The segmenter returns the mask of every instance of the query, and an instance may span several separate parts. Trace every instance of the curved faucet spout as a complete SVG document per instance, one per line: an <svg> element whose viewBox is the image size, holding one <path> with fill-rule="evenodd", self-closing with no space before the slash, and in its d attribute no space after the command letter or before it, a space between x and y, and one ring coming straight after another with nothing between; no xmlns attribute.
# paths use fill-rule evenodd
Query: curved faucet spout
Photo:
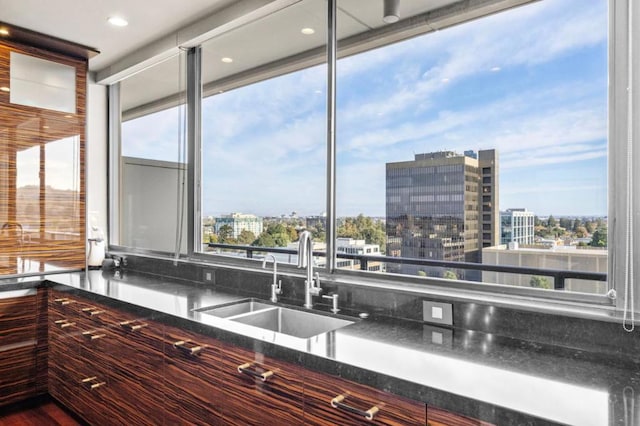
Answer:
<svg viewBox="0 0 640 426"><path fill-rule="evenodd" d="M313 308L312 295L318 296L321 293L319 273L313 274L313 244L311 232L305 230L299 234L298 253L298 259L297 268L307 268L307 277L305 283L305 299L304 308Z"/></svg>
<svg viewBox="0 0 640 426"><path fill-rule="evenodd" d="M276 303L278 299L277 300L277 295L281 294L281 287L280 283L277 279L277 261L274 255L268 254L263 258L262 267L264 270L266 267L267 258L271 258L273 263L273 282L271 286L271 296L270 300L274 303Z"/></svg>

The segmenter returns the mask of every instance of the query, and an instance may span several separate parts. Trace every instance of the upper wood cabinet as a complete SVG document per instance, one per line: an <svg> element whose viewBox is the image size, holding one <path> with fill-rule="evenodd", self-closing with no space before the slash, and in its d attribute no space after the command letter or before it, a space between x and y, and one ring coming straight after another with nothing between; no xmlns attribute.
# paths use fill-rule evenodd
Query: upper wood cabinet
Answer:
<svg viewBox="0 0 640 426"><path fill-rule="evenodd" d="M0 275L16 275L62 268L79 269L85 266L85 129L87 60L50 52L0 39Z"/></svg>

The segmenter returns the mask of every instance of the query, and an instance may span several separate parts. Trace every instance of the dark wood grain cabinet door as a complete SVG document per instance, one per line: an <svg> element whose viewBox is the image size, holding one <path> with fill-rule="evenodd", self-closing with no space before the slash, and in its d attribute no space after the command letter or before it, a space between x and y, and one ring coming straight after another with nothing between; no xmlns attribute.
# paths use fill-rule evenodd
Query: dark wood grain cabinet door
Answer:
<svg viewBox="0 0 640 426"><path fill-rule="evenodd" d="M224 425L222 410L225 403L223 392L224 384L220 376L220 354L218 350L219 342L212 338L170 326L165 326L165 401L167 412L165 424L180 425L184 424L203 425Z"/></svg>
<svg viewBox="0 0 640 426"><path fill-rule="evenodd" d="M424 403L410 400L369 387L329 375L307 371L304 380L304 420L306 425L361 425L365 424L405 426L409 425L422 426L426 425L426 407Z"/></svg>
<svg viewBox="0 0 640 426"><path fill-rule="evenodd" d="M121 416L128 424L145 425L163 425L165 412L163 399L164 391L164 364L163 349L164 327L161 323L152 320L144 316L136 315L105 307L97 306L105 312L99 316L108 326L109 334L113 339L109 350L110 366L109 372L110 384L114 391L117 405Z"/></svg>
<svg viewBox="0 0 640 426"><path fill-rule="evenodd" d="M54 398L75 413L80 413L80 400L78 399L79 381L82 375L82 364L80 360L80 343L78 339L80 335L76 312L71 306L77 302L64 293L52 289L49 293L48 316L48 333L49 345L48 374L49 392Z"/></svg>
<svg viewBox="0 0 640 426"><path fill-rule="evenodd" d="M164 379L163 340L163 328L162 324L139 318L77 296L69 296L54 290L50 298L50 339L51 355L49 365L51 395L92 425L164 425L163 383Z"/></svg>
<svg viewBox="0 0 640 426"><path fill-rule="evenodd" d="M304 424L303 415L303 370L298 367L266 357L257 352L229 345L225 343L220 343L221 362L220 375L225 402L223 409L225 424L236 425L263 425L267 424L282 425L299 425Z"/></svg>
<svg viewBox="0 0 640 426"><path fill-rule="evenodd" d="M37 371L37 336L36 332L37 316L37 298L34 290L27 292L0 292L0 406L23 400L35 395L36 391Z"/></svg>
<svg viewBox="0 0 640 426"><path fill-rule="evenodd" d="M493 424L468 417L435 407L431 405L427 405L427 425L430 426L494 426Z"/></svg>

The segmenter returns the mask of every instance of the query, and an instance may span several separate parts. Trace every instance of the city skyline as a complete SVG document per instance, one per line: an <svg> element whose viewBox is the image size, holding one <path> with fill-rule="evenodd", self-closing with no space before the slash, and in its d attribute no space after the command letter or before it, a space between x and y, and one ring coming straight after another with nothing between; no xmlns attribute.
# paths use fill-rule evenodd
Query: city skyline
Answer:
<svg viewBox="0 0 640 426"><path fill-rule="evenodd" d="M547 0L347 58L338 61L337 174L337 216L385 216L384 173L386 162L401 161L423 152L496 149L500 157L500 209L524 207L540 216L607 216L607 1L595 0L588 2ZM322 65L210 97L203 100L203 210L207 217L237 211L277 217L284 212L297 211L302 216L318 215L325 211L326 146L325 93L326 66ZM153 140L122 148L125 155L174 161L176 150L175 131L164 113L123 124L123 138ZM145 128L144 136L136 127Z"/></svg>

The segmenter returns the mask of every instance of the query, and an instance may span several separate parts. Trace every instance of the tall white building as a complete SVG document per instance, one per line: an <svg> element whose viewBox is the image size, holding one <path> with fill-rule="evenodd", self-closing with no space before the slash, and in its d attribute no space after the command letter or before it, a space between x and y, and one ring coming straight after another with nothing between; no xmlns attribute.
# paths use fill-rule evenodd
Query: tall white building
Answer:
<svg viewBox="0 0 640 426"><path fill-rule="evenodd" d="M257 238L263 231L263 218L257 216L252 214L232 213L229 215L225 215L216 219L215 226L215 231L217 235L221 228L226 225L230 226L232 229L232 237L237 238L244 229L252 232Z"/></svg>
<svg viewBox="0 0 640 426"><path fill-rule="evenodd" d="M501 234L500 243L503 244L515 243L522 244L534 244L534 213L522 208L515 208L500 212L500 230Z"/></svg>

